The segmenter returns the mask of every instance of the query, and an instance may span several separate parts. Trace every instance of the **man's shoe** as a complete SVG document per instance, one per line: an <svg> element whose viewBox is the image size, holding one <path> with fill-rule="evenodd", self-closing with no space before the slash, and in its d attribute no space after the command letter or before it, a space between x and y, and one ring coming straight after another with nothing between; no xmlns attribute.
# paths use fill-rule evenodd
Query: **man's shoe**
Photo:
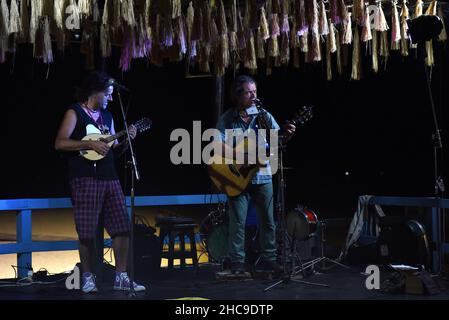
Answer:
<svg viewBox="0 0 449 320"><path fill-rule="evenodd" d="M83 278L82 285L82 292L85 293L93 293L98 291L97 287L96 286L96 282L95 275L91 273L86 273L88 272L84 273L83 272L82 280Z"/></svg>
<svg viewBox="0 0 449 320"><path fill-rule="evenodd" d="M115 278L114 285L114 290L130 291L130 280L127 273L125 272L120 272L122 273L117 273ZM144 291L146 290L145 286L137 284L138 283L133 282L134 290L135 292L139 292Z"/></svg>

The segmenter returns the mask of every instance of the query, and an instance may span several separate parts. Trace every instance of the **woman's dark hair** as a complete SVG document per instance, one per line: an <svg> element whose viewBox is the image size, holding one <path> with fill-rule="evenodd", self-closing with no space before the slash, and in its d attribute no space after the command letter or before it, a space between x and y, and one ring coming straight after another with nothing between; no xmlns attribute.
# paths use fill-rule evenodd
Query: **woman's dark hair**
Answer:
<svg viewBox="0 0 449 320"><path fill-rule="evenodd" d="M92 95L106 90L110 86L112 85L113 81L111 77L107 73L99 71L95 71L88 74L84 79L81 85L81 87L77 88L76 99L79 101L85 101Z"/></svg>
<svg viewBox="0 0 449 320"><path fill-rule="evenodd" d="M231 86L230 97L232 103L236 105L237 99L237 97L243 93L243 85L246 83L252 83L256 84L256 82L252 77L245 75L239 75L233 82Z"/></svg>

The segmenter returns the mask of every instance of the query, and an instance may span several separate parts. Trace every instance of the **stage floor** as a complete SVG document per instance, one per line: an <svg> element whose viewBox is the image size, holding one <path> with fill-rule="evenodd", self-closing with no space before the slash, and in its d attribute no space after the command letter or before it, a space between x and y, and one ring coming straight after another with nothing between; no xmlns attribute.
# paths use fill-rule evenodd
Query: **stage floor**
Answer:
<svg viewBox="0 0 449 320"><path fill-rule="evenodd" d="M329 270L317 272L306 277L306 281L330 285L327 287L316 286L290 281L280 284L268 292L264 292L265 288L276 282L276 280L239 280L225 281L217 280L215 272L220 270L220 266L208 264L201 264L198 274L191 268L169 270L162 268L148 276L148 280L140 282L148 287L146 292L137 294L138 300L189 299L236 300L372 300L413 300L417 299L434 300L449 300L449 294L448 290L436 295L420 295L397 293L383 293L376 290L368 290L365 286L366 275L362 275L362 270L354 267L351 272L337 266ZM104 274L105 280L99 288L99 292L92 294L83 294L78 290L66 290L64 278L59 275L59 282L52 284L36 284L25 287L0 287L0 300L124 300L129 299L126 293L113 291L111 274ZM57 280L56 275L52 280Z"/></svg>

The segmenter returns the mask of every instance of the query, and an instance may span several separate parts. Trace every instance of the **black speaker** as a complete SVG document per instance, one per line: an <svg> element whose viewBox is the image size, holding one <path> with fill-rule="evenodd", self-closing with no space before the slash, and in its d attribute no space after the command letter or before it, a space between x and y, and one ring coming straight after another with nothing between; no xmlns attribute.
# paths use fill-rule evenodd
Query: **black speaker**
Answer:
<svg viewBox="0 0 449 320"><path fill-rule="evenodd" d="M161 260L161 251L159 238L156 234L156 229L148 225L139 223L134 225L134 266L135 278L140 280L145 279L149 279L154 274L159 272Z"/></svg>

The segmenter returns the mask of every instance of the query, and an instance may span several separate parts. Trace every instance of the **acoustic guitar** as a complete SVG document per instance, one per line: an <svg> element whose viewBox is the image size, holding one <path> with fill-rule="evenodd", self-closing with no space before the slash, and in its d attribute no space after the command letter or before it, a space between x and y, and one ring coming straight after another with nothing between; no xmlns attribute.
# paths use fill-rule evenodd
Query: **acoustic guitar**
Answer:
<svg viewBox="0 0 449 320"><path fill-rule="evenodd" d="M243 192L256 174L259 169L267 165L259 163L253 164L238 164L234 159L231 164L225 163L230 161L229 159L225 162L226 158L224 156L216 155L211 158L210 164L208 167L208 172L211 179L217 188L222 192L231 197L237 196ZM289 121L296 126L302 125L313 117L312 108L313 107L305 106L298 109L294 117L295 118ZM249 140L248 138L243 138L236 146L234 149L234 154L242 153L245 154L245 150L248 150Z"/></svg>

